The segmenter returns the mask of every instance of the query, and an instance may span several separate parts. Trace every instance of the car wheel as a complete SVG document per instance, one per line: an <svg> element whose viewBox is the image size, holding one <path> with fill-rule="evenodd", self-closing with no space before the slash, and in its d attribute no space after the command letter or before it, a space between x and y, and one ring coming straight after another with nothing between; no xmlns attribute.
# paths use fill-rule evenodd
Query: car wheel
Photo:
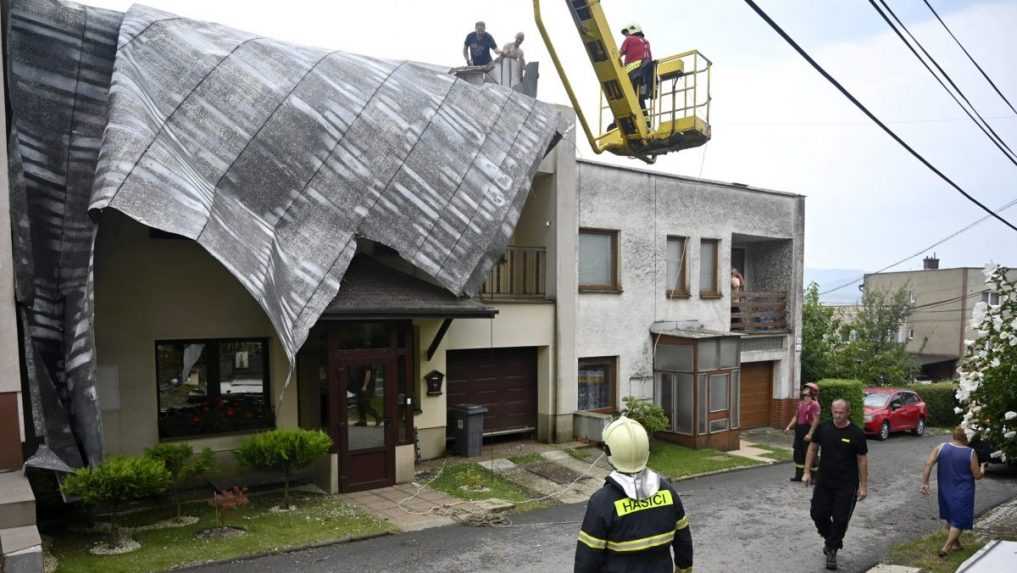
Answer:
<svg viewBox="0 0 1017 573"><path fill-rule="evenodd" d="M881 426L879 436L879 440L883 441L887 440L890 434L890 425L888 421L884 421Z"/></svg>
<svg viewBox="0 0 1017 573"><path fill-rule="evenodd" d="M926 423L924 419L920 419L916 427L913 431L914 435L919 436L923 436L925 432L926 428Z"/></svg>

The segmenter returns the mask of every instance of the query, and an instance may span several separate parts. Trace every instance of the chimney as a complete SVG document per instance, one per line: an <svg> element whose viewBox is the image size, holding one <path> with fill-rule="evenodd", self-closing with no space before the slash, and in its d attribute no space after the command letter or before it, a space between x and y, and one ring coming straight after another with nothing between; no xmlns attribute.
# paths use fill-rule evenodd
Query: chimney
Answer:
<svg viewBox="0 0 1017 573"><path fill-rule="evenodd" d="M931 257L925 257L923 260L923 270L938 270L940 261L934 253Z"/></svg>

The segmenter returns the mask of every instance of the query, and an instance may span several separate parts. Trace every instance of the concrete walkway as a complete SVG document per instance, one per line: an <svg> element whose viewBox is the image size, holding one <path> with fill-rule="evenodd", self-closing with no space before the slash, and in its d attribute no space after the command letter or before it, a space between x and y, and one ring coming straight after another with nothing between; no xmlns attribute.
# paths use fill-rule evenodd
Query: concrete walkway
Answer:
<svg viewBox="0 0 1017 573"><path fill-rule="evenodd" d="M457 523L452 517L438 513L437 509L459 505L463 501L430 488L418 486L413 483L340 495L343 501L351 504L376 517L385 519L403 531L417 531L428 528L449 525Z"/></svg>

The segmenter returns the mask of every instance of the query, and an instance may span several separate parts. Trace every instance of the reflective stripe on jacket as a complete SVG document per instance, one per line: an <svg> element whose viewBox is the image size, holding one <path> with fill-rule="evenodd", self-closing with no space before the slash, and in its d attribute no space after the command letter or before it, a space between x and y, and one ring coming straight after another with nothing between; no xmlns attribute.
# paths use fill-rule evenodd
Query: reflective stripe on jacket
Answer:
<svg viewBox="0 0 1017 573"><path fill-rule="evenodd" d="M619 573L623 572L673 573L675 566L684 571L691 570L693 554L689 522L679 496L666 480L660 478L660 487L656 494L645 499L635 500L627 497L623 489L609 477L602 488L591 497L578 537L574 572L579 573Z"/></svg>

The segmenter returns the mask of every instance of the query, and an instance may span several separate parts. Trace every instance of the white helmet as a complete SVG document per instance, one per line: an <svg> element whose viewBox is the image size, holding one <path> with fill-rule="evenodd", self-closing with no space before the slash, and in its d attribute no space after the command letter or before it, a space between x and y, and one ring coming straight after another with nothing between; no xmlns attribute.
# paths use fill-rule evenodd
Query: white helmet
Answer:
<svg viewBox="0 0 1017 573"><path fill-rule="evenodd" d="M632 23L628 27L628 32L631 34L642 33L642 31L641 27L637 24Z"/></svg>
<svg viewBox="0 0 1017 573"><path fill-rule="evenodd" d="M602 440L607 447L610 462L619 472L631 474L638 473L645 469L649 455L649 441L647 432L639 422L625 416L622 416L613 422L603 431Z"/></svg>

